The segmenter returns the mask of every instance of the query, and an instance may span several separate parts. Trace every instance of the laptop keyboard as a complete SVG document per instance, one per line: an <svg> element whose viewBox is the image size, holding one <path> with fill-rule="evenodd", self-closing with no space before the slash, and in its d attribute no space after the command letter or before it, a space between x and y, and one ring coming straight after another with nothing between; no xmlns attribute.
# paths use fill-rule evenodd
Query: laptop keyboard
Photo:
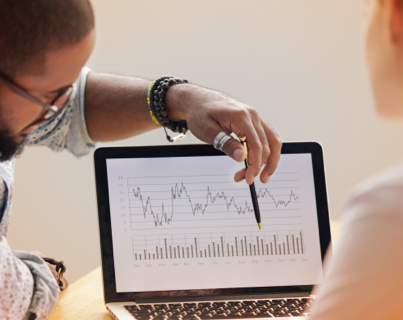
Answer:
<svg viewBox="0 0 403 320"><path fill-rule="evenodd" d="M167 304L134 305L130 306L125 306L126 310L137 320L168 320L172 319L179 320L186 320L190 319L195 320L208 319L243 318L255 318L298 317L310 315L313 298L303 298L300 299L257 300L220 302L181 303Z"/></svg>

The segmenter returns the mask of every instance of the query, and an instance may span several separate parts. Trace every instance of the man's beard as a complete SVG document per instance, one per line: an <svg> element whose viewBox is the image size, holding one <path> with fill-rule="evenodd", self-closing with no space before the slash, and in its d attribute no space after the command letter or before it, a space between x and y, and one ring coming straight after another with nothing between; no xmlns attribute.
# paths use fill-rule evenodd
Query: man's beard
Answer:
<svg viewBox="0 0 403 320"><path fill-rule="evenodd" d="M4 130L0 130L0 162L3 162L8 161L17 156L21 154L23 150L25 139L25 138L21 140L23 141L18 142L14 141L13 137L11 136L10 136L9 132Z"/></svg>

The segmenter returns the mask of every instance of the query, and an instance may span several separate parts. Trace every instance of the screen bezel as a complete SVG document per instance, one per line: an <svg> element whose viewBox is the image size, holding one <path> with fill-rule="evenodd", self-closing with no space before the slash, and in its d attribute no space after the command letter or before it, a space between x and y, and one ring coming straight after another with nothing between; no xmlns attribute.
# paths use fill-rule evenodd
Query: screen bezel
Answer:
<svg viewBox="0 0 403 320"><path fill-rule="evenodd" d="M197 145L181 145L134 147L117 147L99 148L95 151L94 157L97 199L99 223L104 296L105 303L114 302L133 301L141 299L181 298L195 298L221 296L268 294L299 293L311 292L313 285L246 288L227 288L203 290L178 290L168 291L134 292L116 293L116 287L113 254L111 222L109 204L109 198L106 159L131 158L185 157L206 156L227 156L210 145L199 144ZM331 240L330 227L322 146L315 142L289 142L283 144L281 154L311 153L312 157L317 212L322 262Z"/></svg>

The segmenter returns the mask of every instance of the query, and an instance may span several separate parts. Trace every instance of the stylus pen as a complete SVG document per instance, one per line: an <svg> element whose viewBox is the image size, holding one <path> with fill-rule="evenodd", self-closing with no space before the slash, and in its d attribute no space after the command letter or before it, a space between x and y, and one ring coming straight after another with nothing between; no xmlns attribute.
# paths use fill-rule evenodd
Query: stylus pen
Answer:
<svg viewBox="0 0 403 320"><path fill-rule="evenodd" d="M254 181L250 186L249 184L252 200L255 216L259 229L261 229L261 221L259 205L258 204L256 191ZM246 137L238 137L245 148L247 152L247 155L245 161L245 165L247 169L248 167L248 150L246 141Z"/></svg>

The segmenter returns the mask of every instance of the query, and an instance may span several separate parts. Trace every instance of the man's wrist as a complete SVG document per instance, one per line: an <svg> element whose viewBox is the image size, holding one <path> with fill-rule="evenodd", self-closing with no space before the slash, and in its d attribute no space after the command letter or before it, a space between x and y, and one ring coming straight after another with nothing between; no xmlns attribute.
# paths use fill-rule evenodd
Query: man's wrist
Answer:
<svg viewBox="0 0 403 320"><path fill-rule="evenodd" d="M169 119L174 122L184 120L186 120L186 113L190 106L190 98L189 93L194 90L198 86L191 84L187 83L185 84L178 84L169 88L165 97L166 108L168 115Z"/></svg>
<svg viewBox="0 0 403 320"><path fill-rule="evenodd" d="M189 120L189 111L191 111L193 106L197 106L197 108L201 108L203 106L211 106L211 103L216 103L214 102L225 100L226 103L233 104L236 100L223 93L190 83L185 84L181 84L173 86L169 89L165 98L168 115L171 121Z"/></svg>

